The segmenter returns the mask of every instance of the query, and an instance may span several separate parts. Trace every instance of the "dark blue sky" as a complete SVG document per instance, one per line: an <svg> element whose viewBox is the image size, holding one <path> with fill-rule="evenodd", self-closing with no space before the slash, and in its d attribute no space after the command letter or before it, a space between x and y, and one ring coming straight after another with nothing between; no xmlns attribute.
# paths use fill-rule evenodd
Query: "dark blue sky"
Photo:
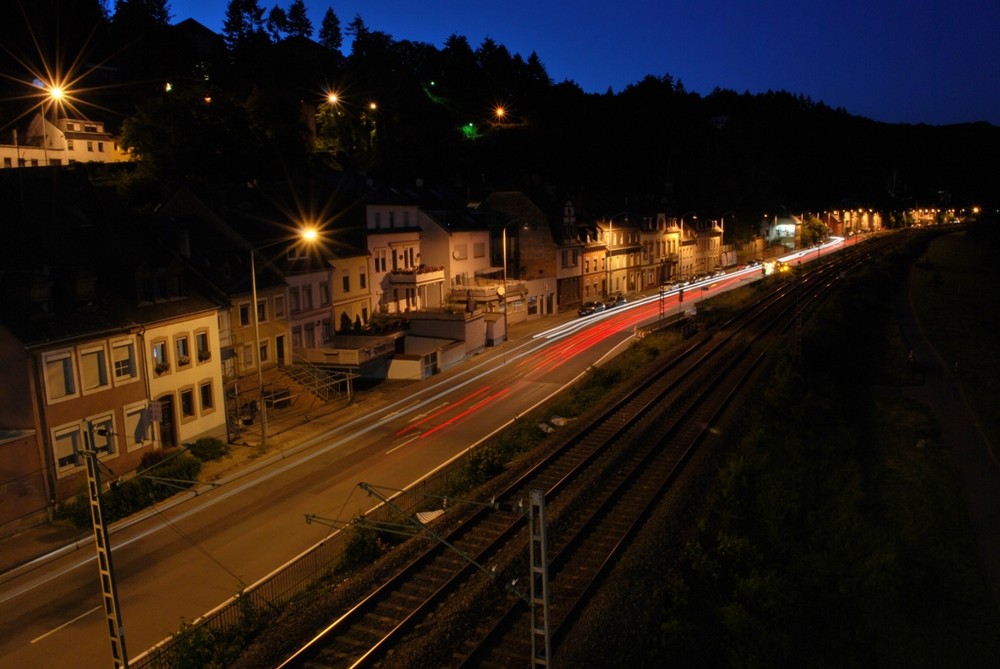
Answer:
<svg viewBox="0 0 1000 669"><path fill-rule="evenodd" d="M344 28L358 14L369 29L385 32L395 39L425 42L441 47L450 34L464 35L475 49L487 36L526 58L534 50L554 81L572 80L589 92L618 91L648 75L670 75L690 90L707 96L716 87L742 92L789 91L876 121L941 125L984 120L1000 125L1000 0L604 0L506 0L497 3L474 0L332 0L304 0L317 35L325 8L332 7ZM168 0L174 22L191 17L220 33L228 0ZM287 7L292 0L260 0L261 7ZM345 53L351 51L345 35Z"/></svg>

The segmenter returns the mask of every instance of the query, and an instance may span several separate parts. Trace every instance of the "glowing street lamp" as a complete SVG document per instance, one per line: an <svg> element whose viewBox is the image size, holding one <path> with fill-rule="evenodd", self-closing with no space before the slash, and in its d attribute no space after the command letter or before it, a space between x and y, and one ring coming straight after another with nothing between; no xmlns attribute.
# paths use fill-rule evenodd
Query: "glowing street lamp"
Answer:
<svg viewBox="0 0 1000 669"><path fill-rule="evenodd" d="M282 239L252 249L250 254L251 266L251 293L255 350L254 357L257 369L259 411L261 419L261 451L267 451L267 414L264 393L263 373L262 369L260 332L259 331L259 313L255 263L255 257L256 253L272 246L290 241L289 239ZM313 227L308 227L300 230L298 239L312 244L318 237L318 231Z"/></svg>

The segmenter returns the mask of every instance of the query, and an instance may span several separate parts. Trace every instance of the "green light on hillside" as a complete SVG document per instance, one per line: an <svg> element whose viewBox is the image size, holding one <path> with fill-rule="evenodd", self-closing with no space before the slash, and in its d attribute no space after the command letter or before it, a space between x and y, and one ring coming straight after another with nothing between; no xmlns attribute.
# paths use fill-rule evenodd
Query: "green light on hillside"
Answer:
<svg viewBox="0 0 1000 669"><path fill-rule="evenodd" d="M461 127L461 131L464 137L471 140L478 139L479 135L478 129L474 123L470 122Z"/></svg>

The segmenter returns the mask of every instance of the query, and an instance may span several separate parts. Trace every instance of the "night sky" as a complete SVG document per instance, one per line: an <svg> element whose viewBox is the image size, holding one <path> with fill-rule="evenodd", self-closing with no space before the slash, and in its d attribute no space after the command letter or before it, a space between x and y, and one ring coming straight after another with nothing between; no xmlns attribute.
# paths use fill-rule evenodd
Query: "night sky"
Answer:
<svg viewBox="0 0 1000 669"><path fill-rule="evenodd" d="M359 14L369 29L388 33L393 39L425 42L440 47L451 34L464 35L475 50L487 36L526 58L535 50L554 82L573 81L589 93L618 92L648 75L670 75L688 90L707 96L715 87L750 93L785 90L876 121L938 125L980 121L1000 124L1000 0L620 0L616 2L588 0L507 0L503 2L384 0L305 0L317 40L321 17L331 5L344 28ZM174 23L191 17L221 33L227 0L169 0ZM288 6L291 0L260 0L261 7ZM344 52L350 53L350 42L345 34Z"/></svg>

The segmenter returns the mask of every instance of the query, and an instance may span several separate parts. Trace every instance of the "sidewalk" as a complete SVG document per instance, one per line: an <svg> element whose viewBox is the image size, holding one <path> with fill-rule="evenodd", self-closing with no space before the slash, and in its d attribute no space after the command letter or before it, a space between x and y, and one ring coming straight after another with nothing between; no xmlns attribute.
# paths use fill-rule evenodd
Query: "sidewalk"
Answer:
<svg viewBox="0 0 1000 669"><path fill-rule="evenodd" d="M232 455L217 463L205 463L200 479L204 482L241 476L280 460L298 446L332 428L360 417L378 407L406 397L422 384L437 383L493 356L502 355L512 343L531 336L536 332L565 322L576 316L574 311L516 324L509 328L507 341L486 349L449 369L428 379L413 381L387 381L356 396L348 405L345 398L317 405L306 412L273 410L268 415L268 451L264 456L257 453L261 439L259 422L246 427L233 444ZM94 551L92 530L80 530L66 525L47 523L15 534L0 541L0 584L60 556L83 549L90 554ZM187 497L182 493L177 496L181 504ZM119 521L111 529L112 534L116 526L128 521Z"/></svg>

